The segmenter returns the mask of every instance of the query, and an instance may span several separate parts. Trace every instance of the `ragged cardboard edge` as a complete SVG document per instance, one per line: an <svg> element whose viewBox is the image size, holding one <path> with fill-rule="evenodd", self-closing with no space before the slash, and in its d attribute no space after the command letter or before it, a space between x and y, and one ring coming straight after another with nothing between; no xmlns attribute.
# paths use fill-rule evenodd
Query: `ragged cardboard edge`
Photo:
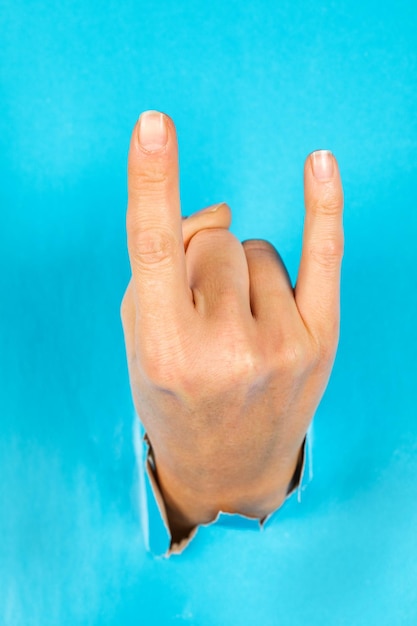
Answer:
<svg viewBox="0 0 417 626"><path fill-rule="evenodd" d="M154 459L152 454L152 450L148 436L147 436L146 431L142 439L146 446L145 463L145 470L149 479L156 500L166 529L170 537L171 537L168 518L164 501L158 484L156 479Z"/></svg>
<svg viewBox="0 0 417 626"><path fill-rule="evenodd" d="M141 424L136 414L134 414L133 429L133 439L134 449L138 472L139 488L139 513L145 546L149 551L149 523L148 506L146 492L145 476L142 470L144 458L144 449L141 437Z"/></svg>
<svg viewBox="0 0 417 626"><path fill-rule="evenodd" d="M142 438L146 451L144 469L149 481L168 536L169 546L162 556L167 558L172 554L181 554L186 547L192 540L198 532L199 526L197 526L191 530L190 534L179 542L176 543L172 542L172 537L169 524L165 503L156 479L155 471L155 464L153 456L151 443L145 431ZM150 534L150 530L148 526L148 537ZM149 523L149 515L148 517L148 525ZM148 539L148 546L150 543Z"/></svg>
<svg viewBox="0 0 417 626"><path fill-rule="evenodd" d="M226 521L240 520L246 529L259 529L263 530L266 523L285 503L297 490L297 501L301 503L301 494L313 477L312 452L313 425L311 422L302 446L302 458L298 481L280 506L262 519L249 517L241 514L219 511L214 519L207 523L199 525L192 529L189 535L177 543L173 544L165 504L156 479L154 462L151 443L138 417L135 416L134 436L136 457L140 465L139 469L141 493L140 504L145 544L148 551L155 553L150 546L150 537L151 533L145 482L147 477L165 529L169 546L160 556L168 558L172 555L180 555L196 536L200 527L208 527L218 523L221 519L226 522L226 526L234 526ZM306 465L308 469L308 476L306 470ZM235 527L240 525L235 523Z"/></svg>

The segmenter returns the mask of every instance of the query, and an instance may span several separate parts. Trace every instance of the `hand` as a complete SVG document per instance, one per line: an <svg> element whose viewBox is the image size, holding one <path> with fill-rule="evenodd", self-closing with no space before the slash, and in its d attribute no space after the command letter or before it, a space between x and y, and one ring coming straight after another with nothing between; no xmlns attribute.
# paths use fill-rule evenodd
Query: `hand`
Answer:
<svg viewBox="0 0 417 626"><path fill-rule="evenodd" d="M121 307L131 386L135 406L152 444L159 484L166 504L173 540L180 540L197 524L212 521L219 510L262 518L284 502L306 432L327 384L338 343L340 266L343 253L342 207L344 198L336 159L326 150L309 155L304 168L306 212L302 255L297 283L294 290L280 256L269 242L254 239L240 243L228 229L230 213L218 213L228 219L217 221L213 212L206 227L207 213L189 222L181 220L179 193L177 141L172 119L154 111L141 115L132 135L128 163L127 237L132 277Z"/></svg>

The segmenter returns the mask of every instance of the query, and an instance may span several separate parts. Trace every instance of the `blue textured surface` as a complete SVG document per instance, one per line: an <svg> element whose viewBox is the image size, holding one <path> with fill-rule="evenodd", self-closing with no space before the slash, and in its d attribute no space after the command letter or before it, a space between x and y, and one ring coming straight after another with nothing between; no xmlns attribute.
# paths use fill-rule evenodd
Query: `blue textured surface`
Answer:
<svg viewBox="0 0 417 626"><path fill-rule="evenodd" d="M329 2L183 2L0 0L0 543L0 622L6 626L178 624L213 625L413 625L417 623L417 412L416 408L417 218L417 5L414 0ZM239 238L266 237L278 247L295 279L300 251L303 214L302 169L305 156L315 148L331 148L338 158L344 180L346 249L343 273L341 342L331 382L314 422L314 477L299 507L288 506L263 533L213 526L202 530L184 554L164 561L145 553L137 503L138 480L133 449L132 410L118 307L129 276L124 227L126 197L126 159L130 132L140 111L150 108L164 110L175 119L179 135L184 215L220 199L232 205L233 231Z"/></svg>

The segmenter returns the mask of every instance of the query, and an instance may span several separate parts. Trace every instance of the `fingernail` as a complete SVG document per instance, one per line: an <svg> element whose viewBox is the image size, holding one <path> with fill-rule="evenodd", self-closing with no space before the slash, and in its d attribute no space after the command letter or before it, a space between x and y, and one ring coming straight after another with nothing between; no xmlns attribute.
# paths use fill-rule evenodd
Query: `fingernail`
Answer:
<svg viewBox="0 0 417 626"><path fill-rule="evenodd" d="M156 152L164 148L166 145L168 137L165 116L161 113L157 111L144 111L139 118L138 133L138 137L141 147L148 152Z"/></svg>
<svg viewBox="0 0 417 626"><path fill-rule="evenodd" d="M321 181L325 181L332 178L334 169L333 158L331 151L327 150L317 150L310 155L311 162L313 174L315 178Z"/></svg>
<svg viewBox="0 0 417 626"><path fill-rule="evenodd" d="M206 208L207 209L203 209L202 212L213 213L218 211L222 206L226 205L226 203L225 202L221 202L217 204Z"/></svg>
<svg viewBox="0 0 417 626"><path fill-rule="evenodd" d="M192 215L199 215L217 212L222 206L228 204L224 202L220 202L220 203L213 205L209 206L199 210L195 213Z"/></svg>

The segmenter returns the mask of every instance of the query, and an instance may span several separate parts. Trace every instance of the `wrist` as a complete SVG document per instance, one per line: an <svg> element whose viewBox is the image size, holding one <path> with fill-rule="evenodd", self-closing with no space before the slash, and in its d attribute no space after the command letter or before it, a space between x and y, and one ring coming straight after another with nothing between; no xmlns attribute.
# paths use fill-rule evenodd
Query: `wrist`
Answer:
<svg viewBox="0 0 417 626"><path fill-rule="evenodd" d="M298 485L303 465L304 453L304 443L293 458L292 462L278 468L273 472L264 472L255 479L237 485L227 480L220 482L210 480L211 476L209 472L205 472L206 479L198 482L181 480L174 472L159 459L157 464L154 456L154 474L164 501L172 539L175 544L189 535L192 529L201 524L207 524L213 521L220 511L232 514L237 514L256 519L263 519L280 507L288 496Z"/></svg>

